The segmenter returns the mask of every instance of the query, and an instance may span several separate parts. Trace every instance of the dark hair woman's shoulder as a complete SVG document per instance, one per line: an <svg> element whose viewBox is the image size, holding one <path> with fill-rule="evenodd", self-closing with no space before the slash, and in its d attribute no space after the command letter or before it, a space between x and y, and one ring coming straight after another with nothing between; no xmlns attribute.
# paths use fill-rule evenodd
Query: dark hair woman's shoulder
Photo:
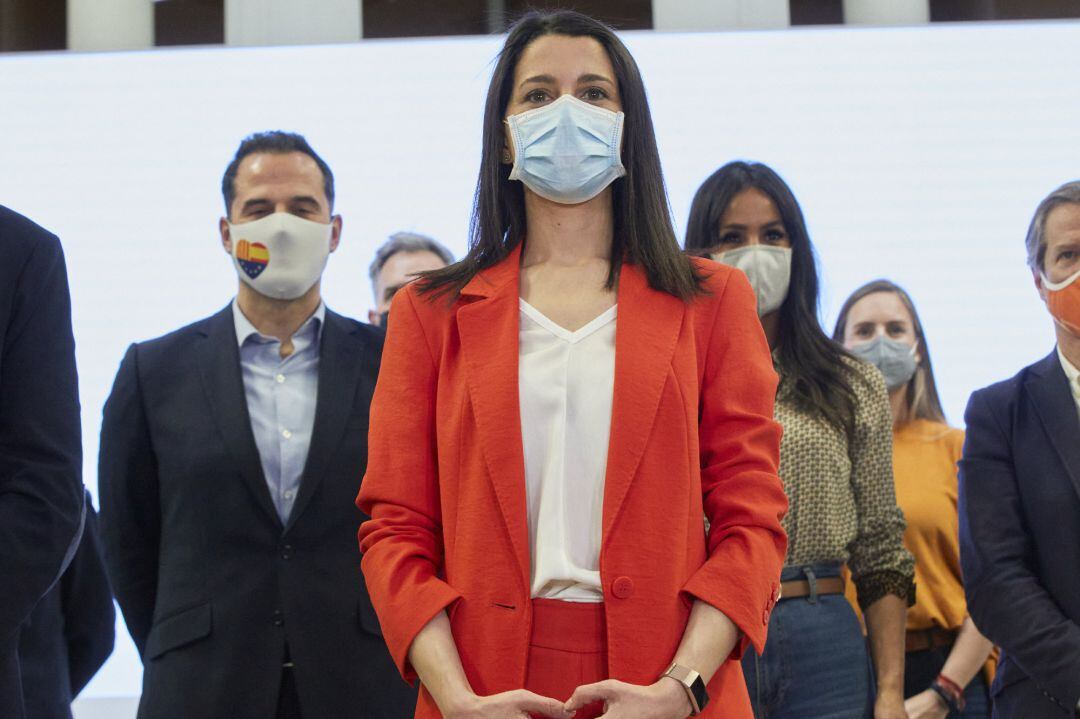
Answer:
<svg viewBox="0 0 1080 719"><path fill-rule="evenodd" d="M702 279L702 287L705 291L703 298L711 297L715 300L723 291L732 275L736 272L735 268L702 256L690 255L689 259L694 272Z"/></svg>
<svg viewBox="0 0 1080 719"><path fill-rule="evenodd" d="M858 358L844 351L840 356L845 368L852 390L860 403L877 400L888 402L888 394L883 375L874 365Z"/></svg>

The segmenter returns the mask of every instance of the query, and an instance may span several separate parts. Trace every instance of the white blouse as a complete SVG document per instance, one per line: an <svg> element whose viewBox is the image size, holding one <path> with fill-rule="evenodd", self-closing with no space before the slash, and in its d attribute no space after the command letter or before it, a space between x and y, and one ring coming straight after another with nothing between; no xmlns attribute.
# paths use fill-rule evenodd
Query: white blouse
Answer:
<svg viewBox="0 0 1080 719"><path fill-rule="evenodd" d="M531 596L581 602L603 601L599 565L604 487L610 431L615 363L615 337L617 306L609 309L573 333L555 323L522 299L519 338L519 397L524 454L529 533L532 558Z"/></svg>

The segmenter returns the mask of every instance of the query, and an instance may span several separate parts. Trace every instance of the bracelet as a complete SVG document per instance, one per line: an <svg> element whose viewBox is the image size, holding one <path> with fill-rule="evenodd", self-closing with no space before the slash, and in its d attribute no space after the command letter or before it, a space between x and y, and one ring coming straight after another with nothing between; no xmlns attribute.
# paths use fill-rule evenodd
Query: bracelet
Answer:
<svg viewBox="0 0 1080 719"><path fill-rule="evenodd" d="M930 684L930 689L939 695L952 712L960 712L964 710L966 703L962 688L954 681L942 674L941 674Z"/></svg>

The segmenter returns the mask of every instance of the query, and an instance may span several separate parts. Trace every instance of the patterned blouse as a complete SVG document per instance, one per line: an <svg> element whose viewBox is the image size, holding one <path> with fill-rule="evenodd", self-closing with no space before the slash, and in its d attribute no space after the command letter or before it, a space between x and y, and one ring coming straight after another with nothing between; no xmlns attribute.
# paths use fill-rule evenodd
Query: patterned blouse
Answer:
<svg viewBox="0 0 1080 719"><path fill-rule="evenodd" d="M870 365L856 360L847 360L852 369L856 406L855 436L851 438L816 413L798 406L789 382L784 382L782 373L774 412L784 431L781 445L780 472L791 505L783 523L789 539L786 566L803 566L816 563L847 562L857 591L859 603L864 609L889 593L914 603L914 558L902 545L905 521L895 497L892 469L892 418L885 384L880 373Z"/></svg>

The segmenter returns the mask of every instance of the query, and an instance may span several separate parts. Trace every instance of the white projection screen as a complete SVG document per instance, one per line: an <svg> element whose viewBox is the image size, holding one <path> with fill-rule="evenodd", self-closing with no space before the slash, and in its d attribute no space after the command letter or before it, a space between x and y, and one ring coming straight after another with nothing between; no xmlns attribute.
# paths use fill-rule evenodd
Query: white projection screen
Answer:
<svg viewBox="0 0 1080 719"><path fill-rule="evenodd" d="M822 314L828 329L847 293L866 280L887 276L909 289L921 311L949 421L959 426L969 392L1011 374L1052 349L1052 328L1025 264L1023 237L1036 203L1058 184L1080 176L1080 94L1075 90L1080 23L942 25L907 29L822 29L712 34L628 33L624 36L645 75L677 231L682 233L696 186L722 163L739 158L768 162L789 181L802 205L822 263ZM354 45L257 49L187 49L141 53L16 55L0 58L0 201L55 231L64 242L69 264L82 395L86 484L95 491L100 412L127 344L154 337L219 310L235 293L236 277L217 237L221 175L243 135L277 128L303 132L334 169L344 230L341 249L331 257L324 285L328 306L361 319L373 303L366 270L375 247L396 230L431 234L459 253L464 252L479 155L482 103L500 37L417 41L369 41ZM141 664L120 621L115 654L83 696L136 696L140 688Z"/></svg>

